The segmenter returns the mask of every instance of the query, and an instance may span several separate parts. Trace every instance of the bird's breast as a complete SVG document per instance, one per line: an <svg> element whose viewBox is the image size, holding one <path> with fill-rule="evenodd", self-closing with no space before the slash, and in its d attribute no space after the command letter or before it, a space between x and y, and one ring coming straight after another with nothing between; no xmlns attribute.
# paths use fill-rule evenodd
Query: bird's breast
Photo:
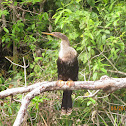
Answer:
<svg viewBox="0 0 126 126"><path fill-rule="evenodd" d="M77 58L77 52L72 48L68 48L64 49L60 49L59 54L59 58L63 60L64 62L66 61L70 62L68 61L72 61L76 56Z"/></svg>

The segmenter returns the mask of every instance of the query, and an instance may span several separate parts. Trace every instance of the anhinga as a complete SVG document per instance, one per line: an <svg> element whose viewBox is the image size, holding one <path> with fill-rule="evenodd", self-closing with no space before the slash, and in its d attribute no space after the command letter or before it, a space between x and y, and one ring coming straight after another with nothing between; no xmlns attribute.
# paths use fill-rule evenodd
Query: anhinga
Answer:
<svg viewBox="0 0 126 126"><path fill-rule="evenodd" d="M78 77L78 68L79 70L78 64L77 53L75 49L71 47L68 39L67 36L59 32L54 32L50 33L42 32L44 34L51 35L53 36L61 39L61 43L60 47L59 56L57 61L58 75L58 80L69 81L77 81ZM63 92L63 96L61 108L62 114L67 114L67 115L71 114L72 110L72 100L71 96L72 92L71 90L64 90Z"/></svg>

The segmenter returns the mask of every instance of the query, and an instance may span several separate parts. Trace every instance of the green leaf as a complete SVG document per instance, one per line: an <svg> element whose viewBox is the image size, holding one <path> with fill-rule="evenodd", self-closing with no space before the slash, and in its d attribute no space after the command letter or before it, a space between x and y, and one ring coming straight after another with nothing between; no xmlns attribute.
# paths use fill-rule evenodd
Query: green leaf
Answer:
<svg viewBox="0 0 126 126"><path fill-rule="evenodd" d="M90 37L93 41L94 39L94 38L92 34L93 33L89 33L85 32L84 35ZM83 37L83 33L82 36L80 37Z"/></svg>
<svg viewBox="0 0 126 126"><path fill-rule="evenodd" d="M3 43L5 41L5 37L3 35L2 40Z"/></svg>
<svg viewBox="0 0 126 126"><path fill-rule="evenodd" d="M122 41L122 43L117 44L120 45L122 51L124 51L125 47L125 45Z"/></svg>
<svg viewBox="0 0 126 126"><path fill-rule="evenodd" d="M78 3L83 0L76 0L77 4Z"/></svg>
<svg viewBox="0 0 126 126"><path fill-rule="evenodd" d="M43 59L42 57L35 57L35 60L36 62Z"/></svg>
<svg viewBox="0 0 126 126"><path fill-rule="evenodd" d="M87 0L87 2L90 6L94 7L95 5L95 0Z"/></svg>
<svg viewBox="0 0 126 126"><path fill-rule="evenodd" d="M96 102L96 100L92 98L89 98L92 102L94 105Z"/></svg>
<svg viewBox="0 0 126 126"><path fill-rule="evenodd" d="M108 2L108 0L103 0L106 5Z"/></svg>
<svg viewBox="0 0 126 126"><path fill-rule="evenodd" d="M30 64L30 68L34 68L34 65L32 64Z"/></svg>
<svg viewBox="0 0 126 126"><path fill-rule="evenodd" d="M113 3L111 3L108 9L110 10L108 11L112 11L114 5L116 1L113 1Z"/></svg>
<svg viewBox="0 0 126 126"><path fill-rule="evenodd" d="M87 102L87 106L91 105L92 103L95 104L96 102L97 101L92 98L88 98L91 100Z"/></svg>
<svg viewBox="0 0 126 126"><path fill-rule="evenodd" d="M91 39L93 40L94 38L92 34L93 33L90 33L88 34Z"/></svg>
<svg viewBox="0 0 126 126"><path fill-rule="evenodd" d="M115 48L112 48L111 50L111 54L113 54L115 52Z"/></svg>
<svg viewBox="0 0 126 126"><path fill-rule="evenodd" d="M0 77L0 84L2 84L2 79Z"/></svg>
<svg viewBox="0 0 126 126"><path fill-rule="evenodd" d="M57 16L55 20L55 23L56 25L62 15L62 12L61 14Z"/></svg>
<svg viewBox="0 0 126 126"><path fill-rule="evenodd" d="M46 11L43 15L44 19L44 20L48 20L49 19L48 14Z"/></svg>
<svg viewBox="0 0 126 126"><path fill-rule="evenodd" d="M93 75L93 80L95 81L97 77L97 73L96 71Z"/></svg>
<svg viewBox="0 0 126 126"><path fill-rule="evenodd" d="M35 24L33 24L32 27L33 30L35 28Z"/></svg>
<svg viewBox="0 0 126 126"><path fill-rule="evenodd" d="M0 10L0 19L2 15L6 15L5 16L10 13L6 10Z"/></svg>
<svg viewBox="0 0 126 126"><path fill-rule="evenodd" d="M102 42L105 43L106 38L106 34L103 34L102 38Z"/></svg>
<svg viewBox="0 0 126 126"><path fill-rule="evenodd" d="M113 24L115 27L118 26L118 20L117 20L113 22Z"/></svg>
<svg viewBox="0 0 126 126"><path fill-rule="evenodd" d="M88 101L87 103L87 107L88 106L93 103L90 101Z"/></svg>
<svg viewBox="0 0 126 126"><path fill-rule="evenodd" d="M107 70L103 68L99 68L102 69L100 70L107 74Z"/></svg>
<svg viewBox="0 0 126 126"><path fill-rule="evenodd" d="M108 30L103 31L107 34L110 34L110 31Z"/></svg>
<svg viewBox="0 0 126 126"><path fill-rule="evenodd" d="M94 71L98 68L98 64L97 64L93 66L93 72L96 72Z"/></svg>
<svg viewBox="0 0 126 126"><path fill-rule="evenodd" d="M7 33L9 33L9 30L5 27L3 27L4 31Z"/></svg>

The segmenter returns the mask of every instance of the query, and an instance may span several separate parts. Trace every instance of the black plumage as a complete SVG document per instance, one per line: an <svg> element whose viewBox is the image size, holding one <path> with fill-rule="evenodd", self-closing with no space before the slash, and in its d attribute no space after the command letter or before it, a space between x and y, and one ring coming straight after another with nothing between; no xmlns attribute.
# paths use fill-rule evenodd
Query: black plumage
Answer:
<svg viewBox="0 0 126 126"><path fill-rule="evenodd" d="M78 79L78 61L76 57L73 61L72 61L68 63L67 61L65 62L61 60L63 59L58 58L57 62L58 72L58 80L68 81L72 80L73 81L77 81ZM63 115L64 114L70 114L72 111L72 100L71 96L72 92L71 90L64 90L63 93L62 103L61 107Z"/></svg>
<svg viewBox="0 0 126 126"><path fill-rule="evenodd" d="M64 61L61 60L63 59L58 58L57 62L58 74L58 80L62 80L66 81L70 80L77 81L78 79L78 63L77 56L75 59L70 62Z"/></svg>

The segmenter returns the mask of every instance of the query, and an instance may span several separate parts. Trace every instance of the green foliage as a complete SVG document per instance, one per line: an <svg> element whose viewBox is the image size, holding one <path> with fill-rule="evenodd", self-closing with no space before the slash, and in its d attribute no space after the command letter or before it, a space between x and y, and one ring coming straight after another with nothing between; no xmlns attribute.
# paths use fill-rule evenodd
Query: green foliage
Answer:
<svg viewBox="0 0 126 126"><path fill-rule="evenodd" d="M0 10L0 19L2 15L3 15L7 16L9 13L7 10Z"/></svg>
<svg viewBox="0 0 126 126"><path fill-rule="evenodd" d="M120 6L114 6L115 2L109 5L107 4L101 3L97 5L94 9L94 11L90 11L83 8L78 10L78 8L74 8L74 10L69 9L74 3L74 6L78 6L79 3L75 2L72 2L69 6L58 9L57 13L52 17L55 18L55 24L58 24L56 29L60 27L65 32L63 33L68 34L71 42L76 41L76 51L81 52L79 55L79 61L83 63L82 67L83 66L86 66L85 69L85 73L89 73L89 69L92 69L93 80L94 80L98 79L101 75L106 74L107 74L107 69L105 68L114 69L113 65L112 67L111 65L118 61L118 55L125 57L124 51L125 47L124 41L125 37L125 18L123 18L125 12L124 7L125 9L125 4L124 6L123 2L118 5ZM95 6L95 4L90 2L91 1L87 1L88 4L93 7ZM102 55L98 55L103 52L106 56ZM117 69L120 69L125 70L121 67ZM118 66L118 62L114 65ZM97 56L97 59L92 57ZM112 60L112 62L111 63L108 61ZM105 59L107 55L108 59ZM88 63L89 67L87 67L86 63L87 65ZM122 5L122 9L120 9L121 7ZM119 25L121 22L121 26ZM83 67L81 68L84 69Z"/></svg>
<svg viewBox="0 0 126 126"><path fill-rule="evenodd" d="M39 109L39 103L41 102L42 104L43 100L49 100L49 99L45 97L41 97L39 96L37 97L36 95L36 97L32 99L32 103L35 107L36 105L36 109Z"/></svg>

